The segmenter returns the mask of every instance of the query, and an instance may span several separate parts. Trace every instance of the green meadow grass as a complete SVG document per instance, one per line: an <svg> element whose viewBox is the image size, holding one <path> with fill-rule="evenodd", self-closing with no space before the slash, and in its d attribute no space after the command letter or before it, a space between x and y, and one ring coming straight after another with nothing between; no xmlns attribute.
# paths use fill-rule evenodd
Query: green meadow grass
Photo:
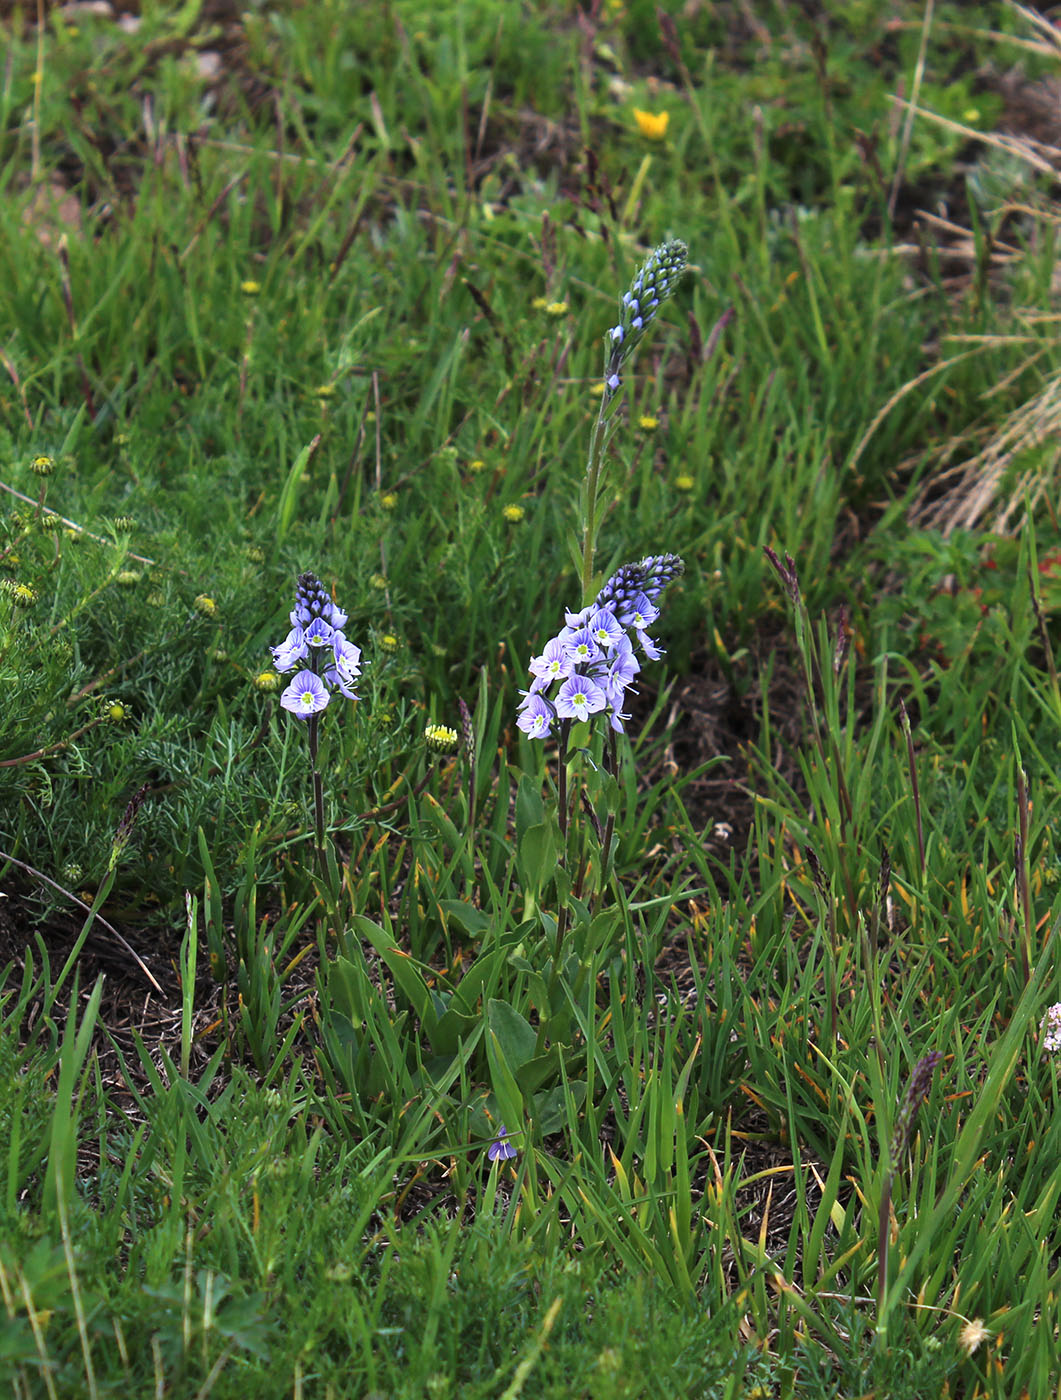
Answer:
<svg viewBox="0 0 1061 1400"><path fill-rule="evenodd" d="M1037 1029L1061 991L1058 962L1061 700L1054 663L1061 536L1050 496L1024 510L1020 473L1050 470L1050 435L1028 432L997 491L1016 500L1006 528L928 529L911 522L934 469L971 457L1057 376L1050 187L1021 167L1019 211L983 195L1016 174L955 129L890 103L916 81L919 106L973 133L993 131L1004 103L986 75L1020 59L1029 82L1057 70L1030 18L1005 5L829 6L654 4L323 2L305 6L145 6L136 32L87 14L12 17L0 103L0 839L5 898L0 909L0 1374L14 1396L500 1397L1045 1396L1059 1391L1058 1077ZM649 553L684 557L656 630L667 656L645 668L617 775L589 734L569 764L588 811L558 825L558 753L515 728L528 661L581 602L581 492L616 300L653 246L672 236L688 243L690 270L625 372L599 498L598 576ZM366 663L357 703L328 708L320 757L330 859L317 860L306 731L281 709L270 659L304 570L335 590ZM912 214L941 202L971 240L965 262ZM461 748L438 755L424 741L429 724L455 728ZM503 1122L518 1155L487 1159Z"/></svg>

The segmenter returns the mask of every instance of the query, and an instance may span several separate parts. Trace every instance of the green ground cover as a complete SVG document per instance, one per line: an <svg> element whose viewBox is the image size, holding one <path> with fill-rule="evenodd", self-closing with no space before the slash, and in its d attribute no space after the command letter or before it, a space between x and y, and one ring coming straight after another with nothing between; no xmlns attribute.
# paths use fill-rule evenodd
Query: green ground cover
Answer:
<svg viewBox="0 0 1061 1400"><path fill-rule="evenodd" d="M1058 964L1061 533L1053 507L1061 351L1055 328L1054 111L1061 50L1035 12L999 4L668 4L493 0L153 5L10 10L0 100L0 485L0 1375L15 1396L580 1397L1044 1396L1059 1393L1058 1088L1047 1010L1061 1000ZM663 592L622 735L600 714L533 738L517 722L530 660L623 564L673 553L685 569ZM362 672L311 721L292 716L274 658L307 571L343 609ZM656 246L682 239L689 262L642 339L618 300Z"/></svg>

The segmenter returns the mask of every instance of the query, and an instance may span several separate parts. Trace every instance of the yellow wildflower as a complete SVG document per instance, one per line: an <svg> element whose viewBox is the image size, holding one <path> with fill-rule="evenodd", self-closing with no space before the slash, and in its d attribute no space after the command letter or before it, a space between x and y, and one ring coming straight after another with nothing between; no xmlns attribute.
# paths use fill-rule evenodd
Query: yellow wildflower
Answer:
<svg viewBox="0 0 1061 1400"><path fill-rule="evenodd" d="M658 428L659 424L658 418L650 415L642 415L639 419L639 425L642 430L646 432L653 432Z"/></svg>
<svg viewBox="0 0 1061 1400"><path fill-rule="evenodd" d="M32 606L38 601L38 596L35 590L27 584L5 578L4 583L6 592L15 606L24 607Z"/></svg>
<svg viewBox="0 0 1061 1400"><path fill-rule="evenodd" d="M261 290L261 284L253 280L246 280L240 283L240 288L244 295L253 297L258 295Z"/></svg>
<svg viewBox="0 0 1061 1400"><path fill-rule="evenodd" d="M554 317L563 317L568 311L568 304L562 300L547 303L544 309L547 315Z"/></svg>
<svg viewBox="0 0 1061 1400"><path fill-rule="evenodd" d="M665 111L657 114L634 108L633 113L640 134L649 140L662 140L666 135L669 122L669 113Z"/></svg>
<svg viewBox="0 0 1061 1400"><path fill-rule="evenodd" d="M458 743L457 731L450 727L439 724L429 724L425 730L425 739L429 747L436 752L445 752L455 750Z"/></svg>
<svg viewBox="0 0 1061 1400"><path fill-rule="evenodd" d="M279 687L279 677L275 672L267 670L256 675L253 682L256 689L266 693L273 692Z"/></svg>
<svg viewBox="0 0 1061 1400"><path fill-rule="evenodd" d="M502 512L503 517L508 523L513 524L519 523L524 519L525 511L521 506L514 504L504 506Z"/></svg>
<svg viewBox="0 0 1061 1400"><path fill-rule="evenodd" d="M393 511L396 507L398 503L398 499L397 494L392 492L384 494L381 498L381 504L382 508L388 511Z"/></svg>
<svg viewBox="0 0 1061 1400"><path fill-rule="evenodd" d="M196 611L202 615L209 618L215 617L218 612L218 605L214 599L204 594L200 594L195 597L193 605Z"/></svg>
<svg viewBox="0 0 1061 1400"><path fill-rule="evenodd" d="M675 479L675 488L680 491L685 492L692 491L695 485L694 477L682 474Z"/></svg>

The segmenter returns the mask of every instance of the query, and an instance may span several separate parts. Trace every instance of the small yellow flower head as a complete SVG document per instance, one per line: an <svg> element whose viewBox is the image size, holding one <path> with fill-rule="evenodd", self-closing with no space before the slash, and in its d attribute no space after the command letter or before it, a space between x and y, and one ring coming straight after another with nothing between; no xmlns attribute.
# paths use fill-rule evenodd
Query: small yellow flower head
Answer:
<svg viewBox="0 0 1061 1400"><path fill-rule="evenodd" d="M502 514L504 519L510 524L516 524L521 522L525 516L524 508L516 504L510 504L503 507Z"/></svg>
<svg viewBox="0 0 1061 1400"><path fill-rule="evenodd" d="M58 533L62 527L62 523L61 518L57 515L49 512L42 515L40 519L39 524L41 531L45 533Z"/></svg>
<svg viewBox="0 0 1061 1400"><path fill-rule="evenodd" d="M388 654L395 654L400 650L401 644L397 636L388 633L381 636L380 641L381 649Z"/></svg>
<svg viewBox="0 0 1061 1400"><path fill-rule="evenodd" d="M458 745L458 737L456 729L440 724L430 724L425 729L424 736L429 748L438 753L455 751Z"/></svg>
<svg viewBox="0 0 1061 1400"><path fill-rule="evenodd" d="M383 509L389 511L393 511L396 507L398 503L398 495L390 491L382 496L380 502Z"/></svg>
<svg viewBox="0 0 1061 1400"><path fill-rule="evenodd" d="M240 283L240 289L245 296L252 297L257 296L261 290L261 284L253 280L246 280Z"/></svg>
<svg viewBox="0 0 1061 1400"><path fill-rule="evenodd" d="M336 392L335 384L321 384L313 391L318 399L327 399L333 397Z"/></svg>
<svg viewBox="0 0 1061 1400"><path fill-rule="evenodd" d="M567 314L569 308L566 301L556 301L547 303L544 309L546 314L551 317L558 318Z"/></svg>
<svg viewBox="0 0 1061 1400"><path fill-rule="evenodd" d="M591 396L595 398L602 398L604 395L606 390L606 386L603 381L591 386L590 391Z"/></svg>
<svg viewBox="0 0 1061 1400"><path fill-rule="evenodd" d="M81 533L80 529L69 527L64 530L64 538L70 542L79 542L81 538Z"/></svg>
<svg viewBox="0 0 1061 1400"><path fill-rule="evenodd" d="M114 438L114 444L119 447L127 446L129 442L129 435L124 433L117 433Z"/></svg>
<svg viewBox="0 0 1061 1400"><path fill-rule="evenodd" d="M255 676L253 683L256 689L264 693L268 693L275 692L279 687L279 676L274 671L266 670Z"/></svg>
<svg viewBox="0 0 1061 1400"><path fill-rule="evenodd" d="M475 474L478 474L485 470L487 464L484 460L476 458L471 460L468 464L468 470Z"/></svg>
<svg viewBox="0 0 1061 1400"><path fill-rule="evenodd" d="M388 581L384 575L376 573L371 576L370 581L371 587L377 591L385 591L388 586Z"/></svg>
<svg viewBox="0 0 1061 1400"><path fill-rule="evenodd" d="M215 600L207 595L201 594L195 597L193 604L195 610L205 617L212 618L217 616L218 612L218 606Z"/></svg>
<svg viewBox="0 0 1061 1400"><path fill-rule="evenodd" d="M128 709L122 702L114 700L104 703L103 714L105 719L112 723L117 724L124 722L128 717Z"/></svg>
<svg viewBox="0 0 1061 1400"><path fill-rule="evenodd" d="M531 300L531 308L536 311L545 311L549 304L548 299L543 296L537 296Z"/></svg>
<svg viewBox="0 0 1061 1400"><path fill-rule="evenodd" d="M33 458L30 463L30 470L35 474L42 477L50 476L54 470L54 461L50 456L44 455L38 455Z"/></svg>
<svg viewBox="0 0 1061 1400"><path fill-rule="evenodd" d="M639 419L639 426L644 432L649 433L655 432L659 425L659 418L649 415L642 415Z"/></svg>
<svg viewBox="0 0 1061 1400"><path fill-rule="evenodd" d="M695 481L693 477L686 475L680 475L675 480L675 486L677 490L684 492L689 492L693 490L695 485Z"/></svg>
<svg viewBox="0 0 1061 1400"><path fill-rule="evenodd" d="M12 579L4 579L2 584L4 592L9 596L13 605L17 607L30 607L37 602L38 596L35 590L27 584L17 582Z"/></svg>
<svg viewBox="0 0 1061 1400"><path fill-rule="evenodd" d="M118 573L115 578L115 582L120 586L125 587L132 587L139 583L141 579L141 575L137 572L133 570L123 570Z"/></svg>
<svg viewBox="0 0 1061 1400"><path fill-rule="evenodd" d="M984 1325L982 1319L977 1318L966 1322L959 1334L959 1345L966 1356L972 1356L983 1343L991 1334Z"/></svg>
<svg viewBox="0 0 1061 1400"><path fill-rule="evenodd" d="M634 108L633 114L640 134L650 140L662 140L666 135L669 122L669 113L665 111L657 114Z"/></svg>

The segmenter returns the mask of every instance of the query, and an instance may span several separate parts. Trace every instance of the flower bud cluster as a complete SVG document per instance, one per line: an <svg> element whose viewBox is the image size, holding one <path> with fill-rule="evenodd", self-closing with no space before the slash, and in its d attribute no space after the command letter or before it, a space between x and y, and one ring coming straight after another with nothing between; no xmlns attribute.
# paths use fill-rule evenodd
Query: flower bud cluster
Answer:
<svg viewBox="0 0 1061 1400"><path fill-rule="evenodd" d="M621 301L620 320L608 333L609 350L605 367L605 400L613 396L621 385L620 370L665 300L672 295L686 268L688 250L684 242L673 240L659 245L642 266Z"/></svg>

